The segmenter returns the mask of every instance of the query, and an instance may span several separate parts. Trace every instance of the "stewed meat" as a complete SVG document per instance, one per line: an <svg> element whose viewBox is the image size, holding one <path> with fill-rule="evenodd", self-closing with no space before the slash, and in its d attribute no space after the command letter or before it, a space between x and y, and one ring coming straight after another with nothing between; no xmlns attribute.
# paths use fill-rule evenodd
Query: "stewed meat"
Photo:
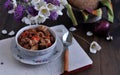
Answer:
<svg viewBox="0 0 120 75"><path fill-rule="evenodd" d="M22 32L18 38L18 43L23 47L30 50L39 50L44 49L50 46L54 43L55 39L53 35L51 33L46 26L40 26L36 28L31 28L26 30Z"/></svg>

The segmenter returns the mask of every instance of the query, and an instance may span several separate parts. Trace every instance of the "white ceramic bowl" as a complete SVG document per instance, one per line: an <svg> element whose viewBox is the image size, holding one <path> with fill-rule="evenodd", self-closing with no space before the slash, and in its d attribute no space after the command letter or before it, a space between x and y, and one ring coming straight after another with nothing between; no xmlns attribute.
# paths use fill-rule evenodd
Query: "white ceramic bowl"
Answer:
<svg viewBox="0 0 120 75"><path fill-rule="evenodd" d="M17 33L15 37L15 41L18 49L20 53L21 54L29 56L44 56L45 55L50 56L53 52L57 42L57 36L55 32L51 29L49 29L51 28L46 26L51 33L55 39L54 43L49 47L41 50L30 50L23 47L18 43L18 38L22 32L26 30L31 28L35 28L41 25L29 25L31 26L26 26L20 29Z"/></svg>

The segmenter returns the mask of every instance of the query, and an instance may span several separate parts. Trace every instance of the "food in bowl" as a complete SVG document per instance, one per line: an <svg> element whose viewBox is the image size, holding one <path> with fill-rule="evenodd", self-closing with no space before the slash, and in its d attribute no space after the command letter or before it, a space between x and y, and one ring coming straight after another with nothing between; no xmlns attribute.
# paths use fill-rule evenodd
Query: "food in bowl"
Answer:
<svg viewBox="0 0 120 75"><path fill-rule="evenodd" d="M69 3L73 6L80 9L85 10L89 10L87 9L92 10L93 10L97 8L99 0L68 0Z"/></svg>
<svg viewBox="0 0 120 75"><path fill-rule="evenodd" d="M35 28L31 28L26 30L22 32L18 38L18 43L23 47L29 50L41 50L49 47L55 42L55 38L54 37L51 33L46 26L39 26Z"/></svg>
<svg viewBox="0 0 120 75"><path fill-rule="evenodd" d="M18 49L20 53L20 54L30 56L42 56L47 54L47 56L50 56L54 51L54 49L57 43L57 36L54 30L51 29L51 28L44 25L29 25L31 26L26 26L20 29L17 33L15 37L15 41Z"/></svg>
<svg viewBox="0 0 120 75"><path fill-rule="evenodd" d="M75 18L80 21L76 21L79 23L77 24L82 23L93 23L98 21L103 17L101 17L99 12L99 14L95 11L99 10L100 6L99 8L100 4L100 1L98 0L68 0L69 3L72 7L73 12L74 10L74 14L73 17L75 14ZM67 13L69 17L70 17L69 14L70 13ZM97 13L94 13L95 12Z"/></svg>

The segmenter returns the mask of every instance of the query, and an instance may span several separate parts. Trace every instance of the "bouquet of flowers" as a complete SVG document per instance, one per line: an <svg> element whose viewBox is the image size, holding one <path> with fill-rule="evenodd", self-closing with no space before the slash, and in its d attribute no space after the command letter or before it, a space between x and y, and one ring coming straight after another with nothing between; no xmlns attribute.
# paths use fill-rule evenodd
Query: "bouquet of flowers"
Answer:
<svg viewBox="0 0 120 75"><path fill-rule="evenodd" d="M65 0L6 0L6 1L4 5L6 9L7 9L9 14L14 14L14 16L15 20L24 22L25 24L29 24L29 25L33 24L37 24L42 23L46 21L46 19L57 20L57 19L59 15L63 15L62 10L64 9L64 5L68 2Z"/></svg>

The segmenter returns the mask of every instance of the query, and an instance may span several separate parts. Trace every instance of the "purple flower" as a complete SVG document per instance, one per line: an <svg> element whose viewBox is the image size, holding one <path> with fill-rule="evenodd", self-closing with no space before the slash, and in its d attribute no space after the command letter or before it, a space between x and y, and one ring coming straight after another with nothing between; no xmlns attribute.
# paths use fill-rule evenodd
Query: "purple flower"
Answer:
<svg viewBox="0 0 120 75"><path fill-rule="evenodd" d="M51 11L50 14L49 18L52 20L57 20L58 16L58 15L55 11Z"/></svg>
<svg viewBox="0 0 120 75"><path fill-rule="evenodd" d="M30 14L33 16L36 16L38 13L39 12L35 10L33 6L31 6L27 8L27 10L29 13Z"/></svg>
<svg viewBox="0 0 120 75"><path fill-rule="evenodd" d="M25 2L29 2L29 0L22 0Z"/></svg>
<svg viewBox="0 0 120 75"><path fill-rule="evenodd" d="M48 3L52 3L54 5L58 5L59 6L60 5L60 1L58 0L44 0Z"/></svg>
<svg viewBox="0 0 120 75"><path fill-rule="evenodd" d="M24 7L22 5L18 5L15 10L14 15L14 17L17 21L21 21L22 18L24 13Z"/></svg>
<svg viewBox="0 0 120 75"><path fill-rule="evenodd" d="M7 10L9 10L13 9L13 5L11 4L11 0L7 0L4 5Z"/></svg>

